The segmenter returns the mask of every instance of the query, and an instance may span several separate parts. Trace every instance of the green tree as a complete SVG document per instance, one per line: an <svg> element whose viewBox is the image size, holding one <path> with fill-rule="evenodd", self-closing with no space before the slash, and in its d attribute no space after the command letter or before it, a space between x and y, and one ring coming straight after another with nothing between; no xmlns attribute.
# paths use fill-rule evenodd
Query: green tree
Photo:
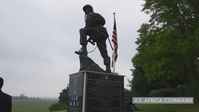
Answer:
<svg viewBox="0 0 199 112"><path fill-rule="evenodd" d="M146 14L150 14L150 18L149 22L142 25L138 31L139 33L139 37L136 42L137 46L137 54L133 57L132 61L134 66L133 73L133 78L132 85L135 86L137 82L141 81L147 83L152 86L151 84L159 85L163 87L176 87L183 84L190 82L190 81L199 79L199 33L199 12L198 14L199 8L199 1L193 0L145 0L145 4L143 6L143 10ZM154 85L153 89L160 88Z"/></svg>
<svg viewBox="0 0 199 112"><path fill-rule="evenodd" d="M67 109L68 95L68 91L69 87L67 85L66 89L63 89L60 93L59 97L57 98L59 99L57 103L53 103L49 108L50 111L54 111L63 110Z"/></svg>
<svg viewBox="0 0 199 112"><path fill-rule="evenodd" d="M67 88L62 90L62 93L61 91L58 99L60 100L58 102L62 104L67 104L68 100L68 92L69 88L67 86Z"/></svg>
<svg viewBox="0 0 199 112"><path fill-rule="evenodd" d="M137 67L137 68L133 70L133 79L131 83L132 83L131 88L132 86L131 92L132 90L133 96L139 97L148 96L148 95L150 91L150 87L149 85L151 84L147 83L146 78L144 74L144 71L140 68Z"/></svg>
<svg viewBox="0 0 199 112"><path fill-rule="evenodd" d="M130 90L124 88L124 93L123 91L124 95L124 98L129 99L133 98L132 97L132 94Z"/></svg>

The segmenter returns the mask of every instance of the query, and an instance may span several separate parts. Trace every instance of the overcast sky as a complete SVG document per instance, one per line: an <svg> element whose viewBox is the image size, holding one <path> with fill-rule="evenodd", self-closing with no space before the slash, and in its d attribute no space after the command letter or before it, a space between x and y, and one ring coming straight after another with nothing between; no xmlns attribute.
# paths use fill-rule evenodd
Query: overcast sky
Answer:
<svg viewBox="0 0 199 112"><path fill-rule="evenodd" d="M111 39L113 27L113 12L117 13L116 14L118 41L119 46L118 51L118 60L116 63L116 71L121 75L125 75L125 88L129 88L127 79L132 79L132 72L129 70L133 68L131 60L137 51L135 42L138 37L137 31L140 27L140 25L148 21L149 17L141 11L144 1L140 0L0 0L0 76L4 78L5 82L3 89L3 91L13 96L17 96L23 93L27 96L36 97L58 97L61 90L65 88L69 82L69 74L75 73L79 71L79 57L73 52L80 49L79 40L79 29L84 27L84 12L82 11L82 7L87 4L91 4L94 8L94 12L100 13L106 20L106 27L108 31L110 40ZM87 55L103 68L104 68L103 61L97 48L93 53ZM113 53L107 40L107 46L110 57ZM94 50L95 46L89 45L88 47L88 51Z"/></svg>

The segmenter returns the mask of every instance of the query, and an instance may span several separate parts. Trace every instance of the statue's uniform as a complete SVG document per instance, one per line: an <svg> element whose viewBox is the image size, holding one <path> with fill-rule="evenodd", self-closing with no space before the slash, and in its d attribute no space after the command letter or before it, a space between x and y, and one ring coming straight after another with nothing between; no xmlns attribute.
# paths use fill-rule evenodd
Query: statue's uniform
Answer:
<svg viewBox="0 0 199 112"><path fill-rule="evenodd" d="M80 43L82 46L86 46L88 41L87 40L87 34L90 38L90 39L97 43L97 46L104 60L104 64L105 64L109 72L110 70L110 57L108 55L106 47L106 39L108 38L108 34L106 28L102 26L105 24L105 20L100 14L92 12L91 12L86 15L85 16L85 22L86 24L84 28L80 29Z"/></svg>

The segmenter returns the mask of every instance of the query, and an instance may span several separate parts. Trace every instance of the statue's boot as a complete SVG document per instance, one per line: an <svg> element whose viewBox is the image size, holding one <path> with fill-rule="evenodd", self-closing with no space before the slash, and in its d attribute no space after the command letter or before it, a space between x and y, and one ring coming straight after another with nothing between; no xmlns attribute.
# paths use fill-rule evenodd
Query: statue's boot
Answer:
<svg viewBox="0 0 199 112"><path fill-rule="evenodd" d="M82 47L79 51L75 51L76 54L81 55L87 55L87 49L86 45L82 45Z"/></svg>
<svg viewBox="0 0 199 112"><path fill-rule="evenodd" d="M107 73L111 73L110 64L108 65L106 65L106 71Z"/></svg>
<svg viewBox="0 0 199 112"><path fill-rule="evenodd" d="M107 73L111 73L110 62L110 57L106 57L108 58L104 58L104 64L106 67L106 71Z"/></svg>

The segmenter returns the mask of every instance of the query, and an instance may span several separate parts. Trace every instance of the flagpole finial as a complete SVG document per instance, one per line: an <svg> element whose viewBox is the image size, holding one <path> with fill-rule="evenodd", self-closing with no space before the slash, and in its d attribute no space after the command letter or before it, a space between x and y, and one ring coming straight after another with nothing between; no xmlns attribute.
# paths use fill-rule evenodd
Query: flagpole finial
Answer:
<svg viewBox="0 0 199 112"><path fill-rule="evenodd" d="M117 13L113 12L114 20L115 18L115 14Z"/></svg>

